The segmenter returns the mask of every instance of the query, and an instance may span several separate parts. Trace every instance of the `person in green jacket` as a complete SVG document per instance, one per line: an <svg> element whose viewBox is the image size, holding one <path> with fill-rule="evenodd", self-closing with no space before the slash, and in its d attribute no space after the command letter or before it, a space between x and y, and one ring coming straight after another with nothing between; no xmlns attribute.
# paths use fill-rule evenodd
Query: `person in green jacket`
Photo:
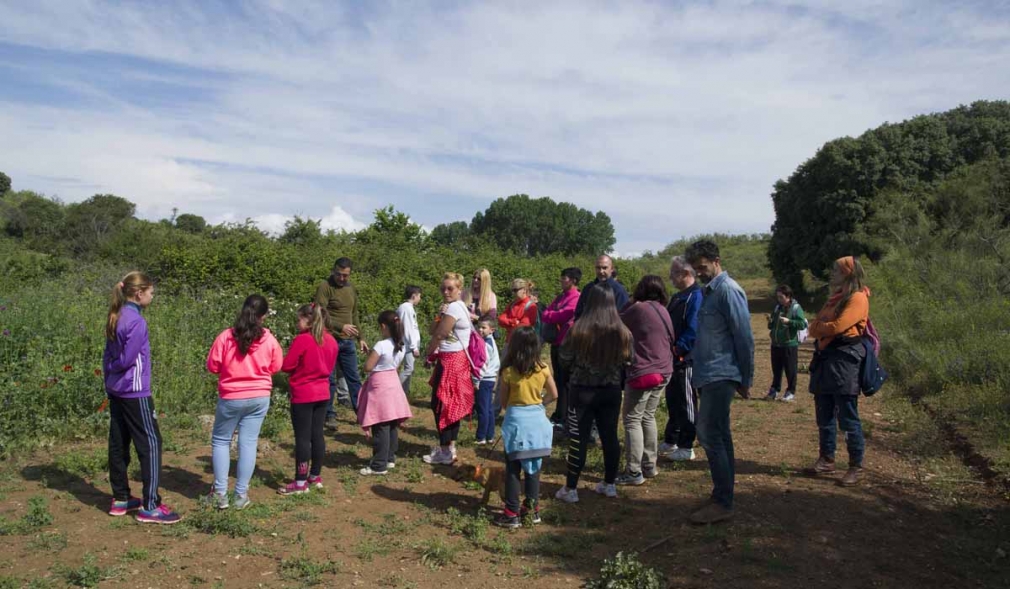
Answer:
<svg viewBox="0 0 1010 589"><path fill-rule="evenodd" d="M786 373L787 387L782 400L788 402L794 401L797 377L799 336L808 326L804 311L794 297L792 289L786 285L780 285L776 290L777 305L768 317L768 323L771 339L771 358L773 377L772 384L765 398L767 400L776 400L781 389L782 373Z"/></svg>

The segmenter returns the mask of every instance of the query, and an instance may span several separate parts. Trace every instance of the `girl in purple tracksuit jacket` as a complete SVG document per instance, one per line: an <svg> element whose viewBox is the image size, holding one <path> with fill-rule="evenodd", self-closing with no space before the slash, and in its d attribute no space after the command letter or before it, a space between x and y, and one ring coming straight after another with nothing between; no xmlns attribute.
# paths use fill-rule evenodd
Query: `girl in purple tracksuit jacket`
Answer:
<svg viewBox="0 0 1010 589"><path fill-rule="evenodd" d="M135 271L128 274L113 288L106 329L106 343L103 359L103 371L110 415L109 454L109 472L113 495L110 515L121 516L137 510L136 520L143 523L174 524L182 518L162 503L158 491L160 477L162 440L151 395L150 346L147 325L141 313L153 300L154 284L147 275ZM132 497L129 490L128 470L131 441L140 460L143 485L143 499Z"/></svg>

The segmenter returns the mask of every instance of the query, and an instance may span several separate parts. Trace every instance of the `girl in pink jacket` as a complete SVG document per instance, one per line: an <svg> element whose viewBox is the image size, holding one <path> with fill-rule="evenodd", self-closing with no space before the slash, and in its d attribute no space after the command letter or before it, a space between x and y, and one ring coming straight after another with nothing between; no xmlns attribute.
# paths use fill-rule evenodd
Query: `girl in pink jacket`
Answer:
<svg viewBox="0 0 1010 589"><path fill-rule="evenodd" d="M283 358L282 350L276 339L262 324L269 310L267 300L260 295L250 295L245 301L234 325L224 331L215 339L208 356L207 367L210 372L219 375L218 391L219 395L212 435L212 459L215 482L209 501L219 509L229 508L230 503L227 495L230 464L230 445L233 433L238 429L238 452L234 507L241 510L249 505L248 486L255 467L259 432L269 408L273 374L281 369Z"/></svg>

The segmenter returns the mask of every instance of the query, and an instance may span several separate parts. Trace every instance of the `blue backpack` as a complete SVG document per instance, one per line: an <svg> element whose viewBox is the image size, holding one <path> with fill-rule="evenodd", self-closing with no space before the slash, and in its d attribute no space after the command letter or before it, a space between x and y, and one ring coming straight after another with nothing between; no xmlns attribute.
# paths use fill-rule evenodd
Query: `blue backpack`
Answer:
<svg viewBox="0 0 1010 589"><path fill-rule="evenodd" d="M878 356L879 342L879 335L868 319L866 332L860 339L866 353L861 367L860 380L860 389L865 396L871 396L877 393L889 376L888 372L880 365Z"/></svg>

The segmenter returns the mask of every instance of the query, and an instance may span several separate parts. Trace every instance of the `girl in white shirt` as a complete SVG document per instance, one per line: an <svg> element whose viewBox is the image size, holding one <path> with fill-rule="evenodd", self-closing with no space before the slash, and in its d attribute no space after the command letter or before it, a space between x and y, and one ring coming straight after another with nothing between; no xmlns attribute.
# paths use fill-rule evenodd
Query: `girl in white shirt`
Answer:
<svg viewBox="0 0 1010 589"><path fill-rule="evenodd" d="M383 339L374 345L365 362L364 369L368 376L359 396L358 421L367 436L372 437L373 455L370 464L360 470L360 475L384 475L395 466L395 455L398 444L398 429L405 420L412 417L408 401L396 372L408 351L405 345L403 326L396 312L387 309L379 314L378 321Z"/></svg>

